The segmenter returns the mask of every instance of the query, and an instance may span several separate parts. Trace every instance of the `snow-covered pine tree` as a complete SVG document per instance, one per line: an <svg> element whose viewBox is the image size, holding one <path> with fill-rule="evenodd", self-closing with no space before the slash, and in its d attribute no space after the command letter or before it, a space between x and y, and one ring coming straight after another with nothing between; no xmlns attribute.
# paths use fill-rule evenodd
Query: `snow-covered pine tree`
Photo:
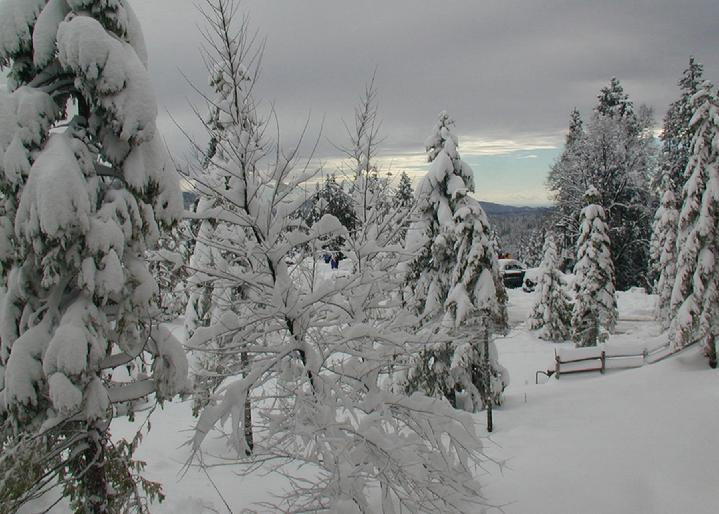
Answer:
<svg viewBox="0 0 719 514"><path fill-rule="evenodd" d="M319 221L323 216L328 215L335 216L348 231L355 230L357 223L357 215L354 211L352 195L346 190L344 182L339 182L334 174L328 174L325 178L322 185L308 201L310 208L304 213L303 218L306 224L310 226ZM338 253L345 242L345 236L335 235L324 243L325 250Z"/></svg>
<svg viewBox="0 0 719 514"><path fill-rule="evenodd" d="M579 223L579 214L583 206L582 194L586 191L587 185L584 179L581 165L582 159L581 153L585 135L583 120L578 110L574 109L570 115L569 129L565 141L564 149L558 160L551 166L547 180L548 189L553 192L554 196L555 209L552 215L552 225L556 226L559 237L558 249L560 253L570 250L573 255Z"/></svg>
<svg viewBox="0 0 719 514"><path fill-rule="evenodd" d="M209 326L212 317L221 317L221 309L229 309L232 293L222 282L222 277L230 263L226 259L221 246L216 243L218 239L244 239L245 231L203 214L223 206L230 208L232 200L216 192L228 189L234 171L227 169L227 162L235 156L243 161L241 166L252 168L267 150L261 143L263 126L257 118L252 93L260 72L264 45L255 45L254 36L248 34L248 20L243 17L237 30L230 26L230 20L236 20L237 8L233 1L206 1L199 10L205 22L203 55L207 68L212 96L205 98L210 113L203 122L209 134L209 143L206 149L195 146L201 156L200 168L192 178L199 196L195 210L199 219L193 252L189 261L188 298L184 322L187 341L198 328ZM239 156L228 155L227 140L242 137L238 144ZM215 366L208 361L201 365L207 374ZM216 385L221 377L214 377L208 381ZM206 351L203 358L214 360Z"/></svg>
<svg viewBox="0 0 719 514"><path fill-rule="evenodd" d="M157 108L147 69L147 55L139 23L126 0L3 0L0 5L0 62L9 74L9 91L0 91L0 188L4 197L2 228L3 283L7 284L0 325L0 412L12 429L1 453L0 510L11 513L27 501L58 485L76 513L148 511L141 491L158 496L160 487L137 477L142 465L131 458L136 442L111 441L110 430L114 404L136 400L155 392L159 400L185 390L188 364L181 346L165 327L154 325L158 287L148 269L144 253L155 245L162 230L171 227L183 209L177 176L155 127ZM131 381L113 380L114 370L139 361L144 374Z"/></svg>
<svg viewBox="0 0 719 514"><path fill-rule="evenodd" d="M650 256L657 264L656 272L657 280L655 287L655 292L658 296L655 312L656 319L662 322L664 328L668 328L670 320L670 306L674 282L676 277L677 255L677 231L679 216L674 195L669 188L664 194L660 206L656 211L653 227L653 233Z"/></svg>
<svg viewBox="0 0 719 514"><path fill-rule="evenodd" d="M556 224L570 237L577 227L574 221L582 203L583 194L590 185L596 188L600 195L599 205L604 208L610 230L611 250L614 262L617 287L622 290L635 285L645 286L647 282L648 242L651 235L652 204L649 187L653 164L653 137L651 133L651 111L643 106L637 113L618 80L614 78L599 94L599 102L590 121L584 129L583 134L579 131L576 113L572 117L572 127L565 152L550 173L549 185L556 195L559 218Z"/></svg>
<svg viewBox="0 0 719 514"><path fill-rule="evenodd" d="M702 82L703 66L690 56L689 63L678 83L681 91L681 97L671 104L664 118L661 137L662 145L659 163L659 176L658 191L662 194L669 189L676 199L681 198L682 190L685 180L684 172L689 158L692 136L692 131L690 123L694 111L692 103L692 98L700 89Z"/></svg>
<svg viewBox="0 0 719 514"><path fill-rule="evenodd" d="M650 185L654 161L651 111L643 105L637 112L617 79L613 78L608 86L602 89L594 115L588 128L583 151L584 159L583 165L589 173L587 183L597 188L600 195L599 205L603 207L606 213L617 288L623 291L630 286L647 286L649 241L651 234L653 207Z"/></svg>
<svg viewBox="0 0 719 514"><path fill-rule="evenodd" d="M678 254L676 278L674 283L671 300L672 321L670 328L670 342L676 350L698 340L704 346L710 365L717 367L716 338L719 333L719 262L719 239L717 235L719 224L719 99L711 83L705 82L693 99L695 110L690 123L693 134L690 155L686 171L686 181L683 191L683 202L680 214L677 241Z"/></svg>
<svg viewBox="0 0 719 514"><path fill-rule="evenodd" d="M215 188L214 194L224 200L217 208L200 212L198 217L246 229L246 239L209 240L207 244L221 247L229 262L247 261L247 267L231 267L223 277L232 286L245 289L234 306L206 328L198 328L189 343L194 349L220 337L229 343L222 350L226 358L249 355L244 363L213 397L200 416L193 444L196 450L215 424L230 423L229 441L238 453L237 471L252 473L260 467L289 476L294 487L270 510L281 511L376 512L373 502L379 488L382 511L461 512L468 501L477 503L478 485L469 468L478 461L481 445L468 418L441 401L418 394L409 397L386 388L398 358L421 347L410 331L418 319L398 311L387 292L395 286L400 249L388 244L396 228L390 223L377 224L368 216L369 224L349 233L334 216L326 215L308 227L297 213L304 207L303 185L315 175L306 169L296 169L300 144L285 154L282 150L266 154L252 166L243 167L242 136L217 140L227 159L222 165L228 173L229 184ZM316 271L324 240L341 234L353 243L347 257L354 272L349 276L327 278ZM257 429L250 453L246 437L247 419L242 413L247 398L261 395L264 401L253 403L252 422ZM228 13L236 13L237 3L230 0L211 0L211 5L225 4Z"/></svg>
<svg viewBox="0 0 719 514"><path fill-rule="evenodd" d="M539 337L550 341L561 342L567 340L570 335L570 326L572 314L572 305L561 273L558 268L559 258L553 236L548 236L545 241L543 257L539 269L539 277L536 289L537 293L537 298L530 313L529 322L530 330L541 330Z"/></svg>
<svg viewBox="0 0 719 514"><path fill-rule="evenodd" d="M430 168L417 189L418 219L410 226L405 247L417 255L409 264L406 280L408 287L407 303L421 316L423 329L427 332L428 344L416 363L416 368L407 378L407 390L423 390L430 394L442 394L454 404L455 390L460 389L471 394L474 405L479 405L491 396L498 402L507 381L506 371L498 362L493 342L490 346L490 369L486 370L479 335L484 331L504 331L507 322L506 295L499 272L496 253L491 244L489 222L478 201L468 194L474 191L473 171L459 156L456 137L451 131L453 122L446 112L442 112L432 134L425 143ZM442 332L455 333L452 342L432 342L433 337ZM489 373L492 378L492 391L486 391L484 380Z"/></svg>
<svg viewBox="0 0 719 514"><path fill-rule="evenodd" d="M195 241L192 254L189 259L187 274L187 300L184 319L185 339L189 340L198 328L209 325L212 312L213 278L201 270L217 270L222 260L220 250L206 244L211 240L218 224L213 220L204 219L195 226L197 226L197 231L194 237ZM208 194L211 189L198 185L200 197L195 210L200 213L219 206L221 198ZM213 174L217 169L206 169L202 180L203 184L210 182L217 188L221 188L220 177Z"/></svg>
<svg viewBox="0 0 719 514"><path fill-rule="evenodd" d="M502 251L502 246L500 240L499 232L495 226L490 226L489 237L491 247L495 255L499 256Z"/></svg>
<svg viewBox="0 0 719 514"><path fill-rule="evenodd" d="M629 118L634 116L634 108L633 104L626 93L624 92L623 87L620 82L616 77L612 77L609 85L602 88L597 98L599 101L594 111L599 115L614 118Z"/></svg>
<svg viewBox="0 0 719 514"><path fill-rule="evenodd" d="M400 213L401 228L398 234L398 241L403 241L405 240L409 223L409 215L414 207L414 192L410 178L404 170L400 176L400 178L392 199L392 208Z"/></svg>
<svg viewBox="0 0 719 514"><path fill-rule="evenodd" d="M401 208L408 208L414 201L414 192L411 180L408 174L404 170L401 174L394 196L394 204Z"/></svg>
<svg viewBox="0 0 719 514"><path fill-rule="evenodd" d="M575 295L572 317L572 338L578 346L594 346L599 342L604 342L613 331L618 317L615 292L613 263L611 258L609 233L604 210L599 204L600 196L596 188L590 187L585 194L586 205L581 214L580 221L580 231L577 243L577 262L574 269L575 277L574 291Z"/></svg>
<svg viewBox="0 0 719 514"><path fill-rule="evenodd" d="M539 220L535 226L526 232L522 233L517 244L518 248L514 251L513 255L516 255L516 259L531 268L540 266L544 253L544 244L549 237L554 238L556 237L548 225L549 220L546 218L543 220ZM561 263L559 253L558 254L557 268Z"/></svg>
<svg viewBox="0 0 719 514"><path fill-rule="evenodd" d="M662 260L664 253L664 242L669 240L676 242L677 220L676 205L672 205L670 215L674 217L672 222L664 219L668 214L665 202L669 201L673 204L682 197L682 189L686 179L684 175L690 152L692 133L690 122L694 111L691 100L701 85L703 67L691 57L689 61L689 65L679 82L681 97L671 104L664 118L663 129L661 136L662 145L655 188L662 197L654 218L649 253L649 282L660 297L657 314L663 321L668 322L668 308L673 284L677 249L672 249L673 254L666 255L665 262L671 262L671 268L667 268ZM664 299L660 298L664 288ZM671 200L666 196L670 192ZM662 281L661 288L658 281Z"/></svg>

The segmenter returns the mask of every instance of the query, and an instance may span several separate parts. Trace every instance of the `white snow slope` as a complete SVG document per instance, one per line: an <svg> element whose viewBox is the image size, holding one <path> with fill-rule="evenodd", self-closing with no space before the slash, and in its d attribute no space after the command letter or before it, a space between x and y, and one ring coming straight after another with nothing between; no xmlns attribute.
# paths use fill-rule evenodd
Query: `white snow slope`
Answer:
<svg viewBox="0 0 719 514"><path fill-rule="evenodd" d="M644 514L707 514L716 512L716 495L719 482L719 372L709 369L699 349L693 348L661 362L641 368L564 376L559 380L540 377L540 384L535 386L535 371L551 367L555 348L572 346L568 343L557 345L536 339L524 322L535 295L512 289L510 293L510 319L515 325L508 336L497 340L501 363L510 370L512 384L506 392L505 404L494 411L495 430L486 441L485 452L504 465L500 467L488 466L482 477L487 502L501 507L506 514ZM187 431L194 425L189 403L172 403L152 416L152 426L136 455L148 462L146 476L163 483L167 499L151 508L157 514L205 514L230 511L204 472L192 467L184 476L180 472L189 452L183 445L192 435ZM273 476L237 477L231 463L207 471L233 513L271 512L252 503L271 499L272 493L280 493L286 483ZM658 326L650 319L654 297L636 292L619 293L619 333L610 339L613 344L632 343L660 338ZM118 418L113 424L115 436L130 436L133 425ZM221 441L208 438L208 451L231 457ZM484 426L484 413L478 413L477 424ZM52 512L65 513L67 507L56 507Z"/></svg>
<svg viewBox="0 0 719 514"><path fill-rule="evenodd" d="M697 347L658 363L631 370L609 370L604 376L597 372L547 379L540 375L540 385L535 385L534 371L551 367L554 348L571 345L555 345L537 340L521 324L503 341L497 341L501 361L510 371L513 385L506 391L506 402L495 414L495 430L486 451L495 458L505 460L503 472L485 477L485 494L492 504L503 504L505 514L624 513L630 514L716 513L716 494L719 483L719 447L716 443L719 427L719 373L709 368ZM640 321L650 318L654 297L632 292L619 294L620 319L617 334L609 340L619 344L654 339L660 328L653 322ZM513 291L510 295L512 311L529 310L529 295Z"/></svg>

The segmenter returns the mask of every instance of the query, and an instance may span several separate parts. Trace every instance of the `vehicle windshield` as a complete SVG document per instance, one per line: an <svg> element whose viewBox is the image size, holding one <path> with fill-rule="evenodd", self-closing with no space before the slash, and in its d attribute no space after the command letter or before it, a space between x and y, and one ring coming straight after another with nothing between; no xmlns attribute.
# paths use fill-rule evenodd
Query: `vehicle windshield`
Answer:
<svg viewBox="0 0 719 514"><path fill-rule="evenodd" d="M499 259L499 266L502 271L515 270L525 270L525 266L520 262L515 260L511 260Z"/></svg>

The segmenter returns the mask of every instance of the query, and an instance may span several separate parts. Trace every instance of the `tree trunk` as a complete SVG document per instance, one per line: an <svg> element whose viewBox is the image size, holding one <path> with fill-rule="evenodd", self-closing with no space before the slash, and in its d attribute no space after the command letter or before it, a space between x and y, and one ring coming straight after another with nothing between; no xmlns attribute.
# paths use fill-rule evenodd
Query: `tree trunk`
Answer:
<svg viewBox="0 0 719 514"><path fill-rule="evenodd" d="M109 514L109 508L107 480L105 466L105 434L97 427L90 427L87 431L87 440L88 448L84 450L76 460L73 467L74 474L78 475L79 486L81 491L83 507L82 512L89 514Z"/></svg>
<svg viewBox="0 0 719 514"><path fill-rule="evenodd" d="M485 372L485 405L487 416L487 431L491 433L493 430L493 415L492 411L493 397L491 387L491 373L489 357L489 330L485 329L483 332L484 362Z"/></svg>
<svg viewBox="0 0 719 514"><path fill-rule="evenodd" d="M715 336L711 333L708 338L707 345L707 354L709 361L709 366L713 369L717 369L717 352Z"/></svg>
<svg viewBox="0 0 719 514"><path fill-rule="evenodd" d="M251 401L249 397L249 391L244 404L244 436L248 450L246 452L248 456L251 454L254 446L252 418ZM249 356L247 352L241 352L240 357L243 370L249 370Z"/></svg>

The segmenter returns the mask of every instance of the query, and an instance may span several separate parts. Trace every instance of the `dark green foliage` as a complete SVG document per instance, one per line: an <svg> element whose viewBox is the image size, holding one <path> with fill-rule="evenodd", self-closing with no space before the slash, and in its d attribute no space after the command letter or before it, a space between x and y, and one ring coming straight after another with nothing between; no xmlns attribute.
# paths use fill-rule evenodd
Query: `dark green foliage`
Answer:
<svg viewBox="0 0 719 514"><path fill-rule="evenodd" d="M132 458L142 439L142 432L138 431L131 441L112 442L108 431L87 432L93 436L83 437L87 444L86 450L78 452L73 449L78 435L86 429L75 422L64 423L61 430L32 435L23 434L4 440L0 457L0 482L3 486L0 490L0 512L12 514L30 500L38 497L56 485L61 485L63 493L62 497L68 500L75 514L83 514L96 512L149 514L149 504L157 501L162 502L164 498L160 484L142 477L146 462Z"/></svg>
<svg viewBox="0 0 719 514"><path fill-rule="evenodd" d="M451 360L454 353L454 347L452 343L443 343L421 351L419 356L414 363L415 367L412 374L408 378L405 390L409 393L416 391L423 391L429 396L438 397L442 396L448 398L455 407L455 383L450 378L450 370L448 364Z"/></svg>
<svg viewBox="0 0 719 514"><path fill-rule="evenodd" d="M592 118L585 128L576 110L572 113L569 132L563 154L553 166L548 179L549 189L554 192L557 209L553 223L559 236L560 253L570 248L578 233L583 193L590 185L596 187L600 195L599 204L606 212L616 277L616 289L623 290L633 286L647 286L649 242L654 204L649 190L654 168L654 148L651 130L651 110L641 107L637 112L617 79L613 78L608 86L602 89Z"/></svg>
<svg viewBox="0 0 719 514"><path fill-rule="evenodd" d="M690 122L693 113L692 98L698 91L702 82L703 66L691 57L689 61L689 67L683 71L683 75L678 84L681 90L681 97L671 104L664 118L661 137L662 145L660 160L660 171L658 177L657 191L660 196L664 191L671 190L675 198L681 198L681 191L685 181L684 172L689 158L692 134Z"/></svg>
<svg viewBox="0 0 719 514"><path fill-rule="evenodd" d="M625 118L634 116L634 107L628 96L624 91L622 85L616 77L612 77L609 85L601 89L598 98L599 102L595 109L596 113L602 116L607 116L611 118Z"/></svg>
<svg viewBox="0 0 719 514"><path fill-rule="evenodd" d="M394 195L394 203L396 207L407 208L414 202L414 192L411 180L407 173L403 171L400 176L400 179Z"/></svg>
<svg viewBox="0 0 719 514"><path fill-rule="evenodd" d="M15 437L7 437L0 445L0 481L3 485L0 489L0 512L9 513L14 513L29 499L33 497L39 484L43 483L46 468L59 464L59 460L55 459L49 463L41 457L45 455L50 446L45 437L29 437L25 434Z"/></svg>
<svg viewBox="0 0 719 514"><path fill-rule="evenodd" d="M458 405L457 398L458 392L466 396L465 402L469 401L476 411L490 399L496 406L502 403L502 393L507 381L506 370L498 364L494 343L490 343L490 357L488 361L484 359L484 348L479 333L466 331L449 342L441 342L429 345L421 351L405 384L406 392L424 391L428 396L445 397L454 408L468 407L471 405ZM459 358L460 362L453 362Z"/></svg>
<svg viewBox="0 0 719 514"><path fill-rule="evenodd" d="M357 223L357 218L353 206L352 198L337 181L335 174L325 176L325 180L321 187L318 186L316 191L307 203L307 207L302 215L307 226L311 226L325 215L328 214L336 217L345 228L350 232L355 230ZM325 249L338 252L344 244L344 238L340 236L334 236L325 243Z"/></svg>
<svg viewBox="0 0 719 514"><path fill-rule="evenodd" d="M400 177L399 182L392 199L393 203L393 208L401 218L399 218L403 225L399 231L397 237L397 241L402 242L406 237L409 220L407 215L411 210L414 204L414 192L411 180L407 173L403 171Z"/></svg>

